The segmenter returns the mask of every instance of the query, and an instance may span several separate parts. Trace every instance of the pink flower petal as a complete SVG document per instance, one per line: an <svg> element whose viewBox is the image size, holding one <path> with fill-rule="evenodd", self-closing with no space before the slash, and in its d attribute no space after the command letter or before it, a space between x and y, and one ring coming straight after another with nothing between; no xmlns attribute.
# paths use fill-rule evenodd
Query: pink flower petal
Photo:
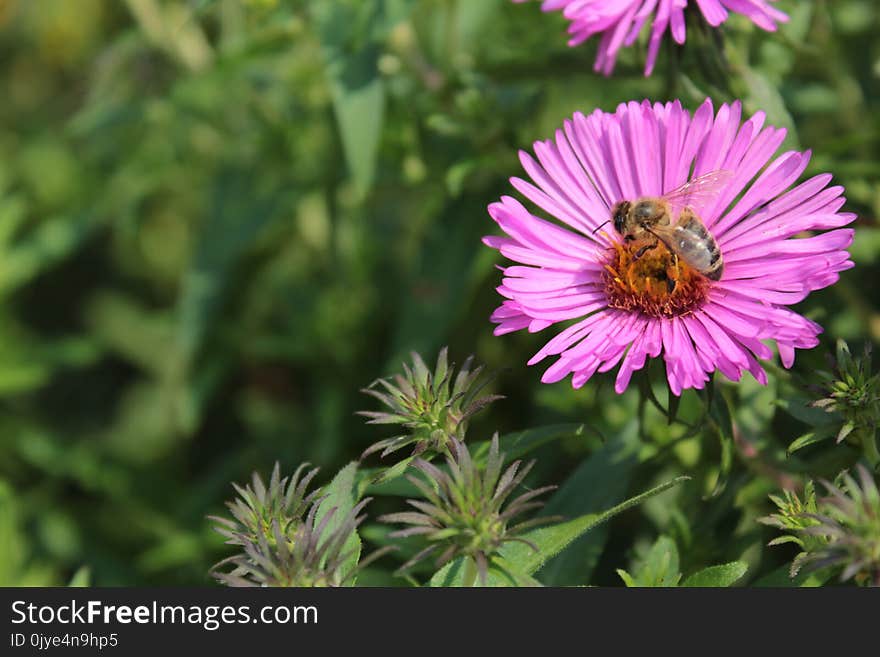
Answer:
<svg viewBox="0 0 880 657"><path fill-rule="evenodd" d="M710 26L717 27L725 23L731 13L741 14L762 29L775 32L777 23L786 22L789 17L770 5L776 0L543 0L541 7L544 12L560 11L569 22L569 46L576 46L598 34L600 38L594 69L608 76L613 72L618 52L622 46L634 44L645 24L651 24L645 75L650 75L657 57L663 38L668 30L676 43L683 44L686 39L684 12L693 3ZM525 0L512 0L519 3Z"/></svg>

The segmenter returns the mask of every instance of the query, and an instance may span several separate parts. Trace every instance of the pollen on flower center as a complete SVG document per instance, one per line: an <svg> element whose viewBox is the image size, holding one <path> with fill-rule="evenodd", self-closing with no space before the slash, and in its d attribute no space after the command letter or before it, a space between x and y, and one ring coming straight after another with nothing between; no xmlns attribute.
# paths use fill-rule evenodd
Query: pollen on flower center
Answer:
<svg viewBox="0 0 880 657"><path fill-rule="evenodd" d="M709 280L670 251L661 241L653 248L644 251L644 243L616 243L602 274L609 307L632 311L639 311L651 317L672 317L686 314L703 304L710 284Z"/></svg>

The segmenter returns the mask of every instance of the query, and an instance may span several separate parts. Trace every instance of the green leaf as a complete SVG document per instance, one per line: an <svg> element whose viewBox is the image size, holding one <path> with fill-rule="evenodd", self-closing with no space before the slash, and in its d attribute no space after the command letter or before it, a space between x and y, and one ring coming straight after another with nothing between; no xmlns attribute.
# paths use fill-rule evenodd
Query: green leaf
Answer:
<svg viewBox="0 0 880 657"><path fill-rule="evenodd" d="M339 527L357 503L357 498L355 486L358 462L351 462L337 473L331 482L323 489L322 493L325 497L319 507L316 516L316 524L320 523L322 518L332 509L336 509L333 516L327 525L321 538L323 540ZM346 574L356 567L360 556L361 544L357 531L353 531L346 542L342 552L351 551L351 555L341 570L342 574Z"/></svg>
<svg viewBox="0 0 880 657"><path fill-rule="evenodd" d="M795 123L787 108L778 86L764 74L747 66L743 66L741 72L742 79L748 89L748 93L744 100L745 109L752 114L758 111L765 112L769 124L786 128L787 134L785 144L793 148L797 148L799 141Z"/></svg>
<svg viewBox="0 0 880 657"><path fill-rule="evenodd" d="M778 396L778 381L771 372L768 376L768 385L763 385L750 377L744 377L737 385L738 400L734 407L736 424L747 436L756 437L762 435L773 419L777 409L774 403Z"/></svg>
<svg viewBox="0 0 880 657"><path fill-rule="evenodd" d="M394 370L410 350L428 353L435 351L445 340L455 322L461 319L462 313L482 287L485 280L485 272L492 267L492 259L484 260L485 252L480 246L480 238L483 232L479 222L459 221L462 215L471 211L472 206L464 198L448 201L425 232L417 247L418 252L407 289L402 291L396 312L391 356L386 369Z"/></svg>
<svg viewBox="0 0 880 657"><path fill-rule="evenodd" d="M855 422L849 421L842 426L835 439L838 444L844 440L855 428Z"/></svg>
<svg viewBox="0 0 880 657"><path fill-rule="evenodd" d="M627 586L650 587L673 587L677 585L681 576L679 569L679 556L677 546L674 540L667 536L659 536L648 552L638 563L634 575L629 577L630 582L623 578Z"/></svg>
<svg viewBox="0 0 880 657"><path fill-rule="evenodd" d="M485 45L485 41L481 38L486 28L494 18L496 14L501 7L504 0L457 0L455 21L456 25L457 47L462 51L473 50Z"/></svg>
<svg viewBox="0 0 880 657"><path fill-rule="evenodd" d="M509 586L524 587L543 587L542 583L530 575L519 571L516 566L500 556L497 556L492 560L493 570L497 577L502 578L506 578Z"/></svg>
<svg viewBox="0 0 880 657"><path fill-rule="evenodd" d="M81 588L90 586L91 578L91 569L87 566L81 566L74 574L68 584L68 587L76 587Z"/></svg>
<svg viewBox="0 0 880 657"><path fill-rule="evenodd" d="M619 439L610 441L583 462L566 480L541 511L541 515L548 516L557 515L570 518L589 513L598 513L623 499L629 486L632 474L638 461L636 452L638 448L638 421L633 421L622 431ZM549 586L587 584L602 553L608 534L608 527L604 524L576 539L571 546L546 564L539 572L540 581Z"/></svg>
<svg viewBox="0 0 880 657"><path fill-rule="evenodd" d="M799 45L804 44L807 40L815 7L812 3L807 2L805 3L799 3L787 10L789 17L789 22L781 26L780 34L791 43Z"/></svg>
<svg viewBox="0 0 880 657"><path fill-rule="evenodd" d="M831 438L834 430L830 427L820 427L815 430L802 435L793 441L787 448L787 454L790 455L803 448L808 446Z"/></svg>
<svg viewBox="0 0 880 657"><path fill-rule="evenodd" d="M638 585L632 576L626 571L622 569L616 569L617 574L621 577L626 587L631 588L637 587Z"/></svg>
<svg viewBox="0 0 880 657"><path fill-rule="evenodd" d="M393 28L399 23L408 17L416 3L416 0L374 0L373 4L376 17L372 25L372 35L374 39L379 40L386 38ZM359 0L355 0L361 4L367 4Z"/></svg>
<svg viewBox="0 0 880 657"><path fill-rule="evenodd" d="M430 587L459 587L463 586L464 557L459 557L444 566L433 575L429 583ZM487 583L489 585L503 585L497 578L497 574L491 569Z"/></svg>
<svg viewBox="0 0 880 657"><path fill-rule="evenodd" d="M95 230L96 223L91 215L83 214L60 215L45 218L35 227L10 244L8 237L16 232L18 219L10 216L17 213L18 204L7 207L10 201L6 198L0 196L0 252L3 256L0 260L0 297L4 298L24 286L80 248ZM26 216L22 211L22 217Z"/></svg>
<svg viewBox="0 0 880 657"><path fill-rule="evenodd" d="M407 480L403 477L414 457L410 456L405 458L387 468L364 469L358 473L359 489L362 494L366 492L377 495L386 495L409 496L418 494L417 489Z"/></svg>
<svg viewBox="0 0 880 657"><path fill-rule="evenodd" d="M133 300L128 296L114 292L101 292L94 295L86 308L89 329L101 346L131 364L158 379L169 378L176 361L176 352L166 348L174 339L174 323L168 313L154 312Z"/></svg>
<svg viewBox="0 0 880 657"><path fill-rule="evenodd" d="M802 397L790 397L776 400L776 404L794 418L801 421L812 427L816 427L834 423L835 419L834 414L829 413L821 409L809 406L808 405L812 400Z"/></svg>
<svg viewBox="0 0 880 657"><path fill-rule="evenodd" d="M21 360L21 355L17 357L11 353L12 350L0 347L0 396L9 396L31 391L44 385L49 379L51 375L50 367L46 364L34 362L16 362Z"/></svg>
<svg viewBox="0 0 880 657"><path fill-rule="evenodd" d="M518 573L531 575L538 571L548 560L561 552L580 536L616 515L639 504L647 499L689 479L689 477L682 476L655 487L623 502L599 514L587 514L573 520L549 527L543 527L527 533L521 537L533 543L538 549L536 553L530 546L517 542L508 543L498 552L506 563L513 564ZM445 566L433 576L430 582L430 586L451 586L460 585L461 567L457 568L458 573L455 577L451 572L456 562ZM497 586L505 586L509 578L499 573L492 567L489 572L487 584Z"/></svg>
<svg viewBox="0 0 880 657"><path fill-rule="evenodd" d="M45 567L33 562L33 547L25 530L21 502L16 496L15 490L4 480L0 478L0 586L48 586L53 584L53 576Z"/></svg>
<svg viewBox="0 0 880 657"><path fill-rule="evenodd" d="M384 37L393 25L409 11L409 2L363 2L359 0L314 0L312 4L312 14L316 22L324 56L325 67L345 158L359 193L366 193L374 181L378 149L382 130L385 99L384 85L377 65L382 51L380 39Z"/></svg>
<svg viewBox="0 0 880 657"><path fill-rule="evenodd" d="M178 308L178 345L183 362L188 362L195 356L207 334L211 330L236 266L252 244L257 235L273 216L278 198L274 190L262 190L253 174L241 169L225 169L215 178L211 193L211 208L194 241L197 245L184 279Z"/></svg>
<svg viewBox="0 0 880 657"><path fill-rule="evenodd" d="M748 568L746 563L739 561L724 564L711 566L703 569L685 579L680 586L687 587L728 587L743 577Z"/></svg>
<svg viewBox="0 0 880 657"><path fill-rule="evenodd" d="M587 514L573 520L553 526L540 528L527 533L524 537L538 547L537 553L521 543L509 543L501 552L506 559L516 564L522 572L533 574L552 557L559 553L578 537L618 514L635 506L652 497L689 479L686 475L660 485L627 500L601 513Z"/></svg>
<svg viewBox="0 0 880 657"><path fill-rule="evenodd" d="M552 441L575 436L583 435L587 427L583 424L575 423L549 425L506 434L500 437L499 442L500 451L504 453L508 461L518 459L523 457L535 449ZM471 451L476 463L483 463L489 451L491 440L485 440L473 444Z"/></svg>
<svg viewBox="0 0 880 657"><path fill-rule="evenodd" d="M785 564L754 582L751 586L758 587L800 587L809 588L821 586L830 579L833 573L833 569L823 569L807 573L802 572L794 577L790 577L790 564Z"/></svg>
<svg viewBox="0 0 880 657"><path fill-rule="evenodd" d="M21 520L20 516L19 503L12 488L4 481L0 479L0 584L7 586L13 585L18 581L19 571L23 566L29 549L26 539L20 529Z"/></svg>
<svg viewBox="0 0 880 657"><path fill-rule="evenodd" d="M543 584L530 575L522 572L514 565L499 555L494 555L485 584L478 580L473 584L477 586L506 587L542 587ZM469 557L458 557L443 568L431 579L430 586L435 587L464 587L464 568L465 560Z"/></svg>

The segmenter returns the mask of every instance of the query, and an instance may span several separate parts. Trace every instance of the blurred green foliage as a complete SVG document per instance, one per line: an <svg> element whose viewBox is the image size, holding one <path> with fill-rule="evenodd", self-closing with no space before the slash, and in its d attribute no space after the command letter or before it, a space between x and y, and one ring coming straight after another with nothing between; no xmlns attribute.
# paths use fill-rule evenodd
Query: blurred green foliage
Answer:
<svg viewBox="0 0 880 657"><path fill-rule="evenodd" d="M613 79L592 74L595 43L569 50L561 16L500 0L0 0L0 584L58 584L90 578L94 584L208 584L207 568L226 552L206 519L255 468L266 474L278 458L287 472L306 459L322 467L321 480L383 436L353 414L374 404L357 389L397 370L411 348L431 361L444 343L458 364L471 352L499 374L492 391L508 396L474 421L471 436L559 422L584 422L592 429L542 447L535 475L546 484L580 472L591 495L569 495L571 516L601 509L684 471L695 478L586 537L577 573L595 583L621 585L616 568L637 567L660 535L677 548L674 576L737 560L749 565L745 581L783 566L795 553L763 548L773 534L754 521L771 510L767 494L809 472L831 478L858 450L809 447L788 458L784 450L812 421L795 385L811 376L836 338L849 339L854 353L880 335L880 176L880 15L874 0L779 0L793 20L771 35L735 18L724 29L724 58L713 41L693 28L682 51L666 50L652 79L642 78L643 49L625 50ZM495 257L478 239L493 228L485 209L520 171L516 151L549 136L574 110L613 109L621 100L680 97L692 108L708 93L719 103L740 96L748 111L765 110L771 123L791 127L787 146L814 150L808 174L831 170L859 216L852 253L858 267L798 308L827 328L823 346L799 356L791 375L774 369L767 389L749 381L719 388L732 417L713 414L714 430L690 437L651 406L646 409L637 454L622 449L615 436L634 437L639 390L618 396L598 378L581 390L539 384L540 372L524 364L545 338L522 333L495 339L487 317L497 303ZM688 421L700 419L697 393L687 392L677 413ZM544 572L570 572L572 556L561 555ZM382 536L379 526L367 525L364 536Z"/></svg>

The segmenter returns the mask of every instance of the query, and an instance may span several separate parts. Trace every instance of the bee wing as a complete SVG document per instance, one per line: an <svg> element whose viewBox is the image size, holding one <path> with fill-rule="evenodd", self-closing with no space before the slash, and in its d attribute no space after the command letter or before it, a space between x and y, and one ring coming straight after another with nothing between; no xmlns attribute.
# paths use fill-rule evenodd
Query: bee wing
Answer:
<svg viewBox="0 0 880 657"><path fill-rule="evenodd" d="M676 229L674 225L667 226L659 224L655 224L646 229L652 234L659 239L671 250L675 250L675 233Z"/></svg>
<svg viewBox="0 0 880 657"><path fill-rule="evenodd" d="M689 181L660 197L663 199L678 211L686 207L690 207L698 211L715 198L718 193L733 176L733 172L728 170L715 170L702 175Z"/></svg>

